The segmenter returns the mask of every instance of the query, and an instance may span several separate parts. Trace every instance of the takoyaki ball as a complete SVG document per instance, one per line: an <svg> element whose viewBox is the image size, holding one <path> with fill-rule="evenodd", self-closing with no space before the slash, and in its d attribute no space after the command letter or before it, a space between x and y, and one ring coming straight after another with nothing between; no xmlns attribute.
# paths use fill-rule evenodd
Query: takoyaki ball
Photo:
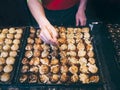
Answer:
<svg viewBox="0 0 120 90"><path fill-rule="evenodd" d="M89 58L88 60L90 64L95 64L95 59L93 58Z"/></svg>
<svg viewBox="0 0 120 90"><path fill-rule="evenodd" d="M51 63L49 64L54 65L55 65L59 64L59 60L56 58L52 58Z"/></svg>
<svg viewBox="0 0 120 90"><path fill-rule="evenodd" d="M5 40L5 44L12 44L12 40L7 38Z"/></svg>
<svg viewBox="0 0 120 90"><path fill-rule="evenodd" d="M67 43L70 44L70 43L75 44L75 39L67 39Z"/></svg>
<svg viewBox="0 0 120 90"><path fill-rule="evenodd" d="M57 83L59 80L59 75L55 74L54 74L50 77L50 81L53 83Z"/></svg>
<svg viewBox="0 0 120 90"><path fill-rule="evenodd" d="M36 32L35 28L31 27L30 28L30 33L35 33Z"/></svg>
<svg viewBox="0 0 120 90"><path fill-rule="evenodd" d="M49 51L50 48L49 45L48 45L44 43L45 44L41 44L42 49L48 51Z"/></svg>
<svg viewBox="0 0 120 90"><path fill-rule="evenodd" d="M85 48L85 47L84 43L78 43L77 45L77 49L80 50L84 50Z"/></svg>
<svg viewBox="0 0 120 90"><path fill-rule="evenodd" d="M58 46L50 45L50 46L53 51L56 51L60 48Z"/></svg>
<svg viewBox="0 0 120 90"><path fill-rule="evenodd" d="M21 28L17 28L16 31L16 33L22 34L23 33L23 29Z"/></svg>
<svg viewBox="0 0 120 90"><path fill-rule="evenodd" d="M83 29L82 27L82 32L84 33L88 33L89 32L89 28L88 27L84 27Z"/></svg>
<svg viewBox="0 0 120 90"><path fill-rule="evenodd" d="M67 39L73 39L74 38L74 34L72 33L70 34L65 35L67 36Z"/></svg>
<svg viewBox="0 0 120 90"><path fill-rule="evenodd" d="M18 50L19 49L19 45L18 44L14 44L11 46L11 50Z"/></svg>
<svg viewBox="0 0 120 90"><path fill-rule="evenodd" d="M78 53L79 58L80 57L84 57L86 55L86 51L84 50L79 50Z"/></svg>
<svg viewBox="0 0 120 90"><path fill-rule="evenodd" d="M36 35L39 39L40 37L40 31L42 30L38 29L36 32Z"/></svg>
<svg viewBox="0 0 120 90"><path fill-rule="evenodd" d="M6 35L2 33L0 35L0 39L2 39L6 38Z"/></svg>
<svg viewBox="0 0 120 90"><path fill-rule="evenodd" d="M79 73L78 72L78 67L74 65L72 65L71 67L70 65L69 72L73 74Z"/></svg>
<svg viewBox="0 0 120 90"><path fill-rule="evenodd" d="M35 66L40 64L40 59L38 57L34 57L30 60L29 64L31 65L35 65Z"/></svg>
<svg viewBox="0 0 120 90"><path fill-rule="evenodd" d="M33 56L33 52L29 50L30 51L26 51L25 54L25 55L27 58L31 58Z"/></svg>
<svg viewBox="0 0 120 90"><path fill-rule="evenodd" d="M90 78L90 82L96 83L99 82L99 76L91 76Z"/></svg>
<svg viewBox="0 0 120 90"><path fill-rule="evenodd" d="M0 44L1 46L4 42L4 39L1 39L0 37Z"/></svg>
<svg viewBox="0 0 120 90"><path fill-rule="evenodd" d="M69 51L68 53L67 51L67 56L69 56L73 57L77 56L77 55L76 51Z"/></svg>
<svg viewBox="0 0 120 90"><path fill-rule="evenodd" d="M7 38L9 39L13 39L14 37L14 35L9 33L8 35L7 33Z"/></svg>
<svg viewBox="0 0 120 90"><path fill-rule="evenodd" d="M60 51L60 57L62 58L66 58L67 54L67 52L65 51Z"/></svg>
<svg viewBox="0 0 120 90"><path fill-rule="evenodd" d="M42 42L43 41L39 38L35 38L35 43L37 44L41 44Z"/></svg>
<svg viewBox="0 0 120 90"><path fill-rule="evenodd" d="M16 32L15 29L16 28L9 28L9 33L14 34Z"/></svg>
<svg viewBox="0 0 120 90"><path fill-rule="evenodd" d="M66 65L62 65L60 69L61 73L67 73L68 71L68 66Z"/></svg>
<svg viewBox="0 0 120 90"><path fill-rule="evenodd" d="M86 58L84 57L80 57L79 61L77 62L82 66L86 65L85 66L88 64L86 63L88 63Z"/></svg>
<svg viewBox="0 0 120 90"><path fill-rule="evenodd" d="M53 65L55 66L51 66L51 70L50 71L55 74L56 73L58 73L60 69L60 66L58 65Z"/></svg>
<svg viewBox="0 0 120 90"><path fill-rule="evenodd" d="M36 35L32 33L29 35L30 38L34 38L35 36Z"/></svg>
<svg viewBox="0 0 120 90"><path fill-rule="evenodd" d="M81 33L77 33L75 36L76 39L82 39L83 38L83 34Z"/></svg>
<svg viewBox="0 0 120 90"><path fill-rule="evenodd" d="M9 54L9 56L14 57L18 56L17 55L17 51L10 51Z"/></svg>
<svg viewBox="0 0 120 90"><path fill-rule="evenodd" d="M49 65L49 59L48 58L44 58L42 59L41 57L40 61L42 64Z"/></svg>
<svg viewBox="0 0 120 90"><path fill-rule="evenodd" d="M95 64L93 65L89 63L86 65L88 65L88 69L92 74L93 72L93 74L98 72L98 68Z"/></svg>
<svg viewBox="0 0 120 90"><path fill-rule="evenodd" d="M34 43L34 39L33 39L29 37L27 40L28 45L29 44L33 44Z"/></svg>
<svg viewBox="0 0 120 90"><path fill-rule="evenodd" d="M12 66L15 62L15 58L13 57L8 57L6 60L6 64L11 64Z"/></svg>
<svg viewBox="0 0 120 90"><path fill-rule="evenodd" d="M79 38L77 40L76 38L76 43L83 43L83 40Z"/></svg>
<svg viewBox="0 0 120 90"><path fill-rule="evenodd" d="M74 29L72 28L67 28L67 34L73 33L74 31Z"/></svg>
<svg viewBox="0 0 120 90"><path fill-rule="evenodd" d="M68 44L68 50L76 50L76 46L73 44Z"/></svg>
<svg viewBox="0 0 120 90"><path fill-rule="evenodd" d="M80 74L79 76L80 80L83 84L88 83L89 83L89 76L85 74Z"/></svg>
<svg viewBox="0 0 120 90"><path fill-rule="evenodd" d="M1 57L5 57L4 58L8 56L8 52L4 51L2 52L1 53Z"/></svg>
<svg viewBox="0 0 120 90"><path fill-rule="evenodd" d="M92 42L88 39L84 39L84 40L86 44L90 44Z"/></svg>
<svg viewBox="0 0 120 90"><path fill-rule="evenodd" d="M77 28L77 33L81 33L82 31L82 29L81 28Z"/></svg>
<svg viewBox="0 0 120 90"><path fill-rule="evenodd" d="M38 79L37 75L33 74L30 74L29 79L29 83L35 83L39 80Z"/></svg>
<svg viewBox="0 0 120 90"><path fill-rule="evenodd" d="M0 74L3 70L3 67L4 66L0 65Z"/></svg>
<svg viewBox="0 0 120 90"><path fill-rule="evenodd" d="M93 48L92 44L87 44L86 47L87 52L88 51L92 51L93 49Z"/></svg>
<svg viewBox="0 0 120 90"><path fill-rule="evenodd" d="M78 63L78 59L74 57L68 57L69 66L70 65L77 64Z"/></svg>
<svg viewBox="0 0 120 90"><path fill-rule="evenodd" d="M40 75L40 82L45 83L47 83L49 81L49 77L46 75Z"/></svg>
<svg viewBox="0 0 120 90"><path fill-rule="evenodd" d="M13 44L20 44L20 40L16 39L14 39L13 42Z"/></svg>
<svg viewBox="0 0 120 90"><path fill-rule="evenodd" d="M63 83L67 82L69 77L66 73L62 73L60 79L61 82Z"/></svg>
<svg viewBox="0 0 120 90"><path fill-rule="evenodd" d="M68 59L67 58L64 58L60 59L60 61L62 65L66 65L68 63Z"/></svg>
<svg viewBox="0 0 120 90"><path fill-rule="evenodd" d="M33 47L35 50L42 50L42 48L40 44L34 44Z"/></svg>
<svg viewBox="0 0 120 90"><path fill-rule="evenodd" d="M4 72L9 73L13 70L13 66L11 65L6 65L3 70Z"/></svg>
<svg viewBox="0 0 120 90"><path fill-rule="evenodd" d="M66 34L64 33L60 33L60 38L65 38L66 40Z"/></svg>
<svg viewBox="0 0 120 90"><path fill-rule="evenodd" d="M27 65L23 65L21 69L22 74L23 73L27 73L29 69L29 66Z"/></svg>
<svg viewBox="0 0 120 90"><path fill-rule="evenodd" d="M39 69L37 66L33 66L31 67L30 67L29 71L34 73L38 73Z"/></svg>
<svg viewBox="0 0 120 90"><path fill-rule="evenodd" d="M58 38L58 42L59 44L63 44L66 43L66 39L64 38Z"/></svg>
<svg viewBox="0 0 120 90"><path fill-rule="evenodd" d="M80 66L80 71L83 73L90 73L88 71L88 67L84 65L82 66Z"/></svg>
<svg viewBox="0 0 120 90"><path fill-rule="evenodd" d="M46 65L41 65L39 68L39 73L42 74L47 74L49 71L49 67Z"/></svg>
<svg viewBox="0 0 120 90"><path fill-rule="evenodd" d="M10 74L8 73L3 73L1 76L0 80L3 82L5 82L9 81L10 78Z"/></svg>
<svg viewBox="0 0 120 90"><path fill-rule="evenodd" d="M13 36L17 39L19 39L23 36L19 33L18 33Z"/></svg>
<svg viewBox="0 0 120 90"><path fill-rule="evenodd" d="M4 65L6 62L5 58L1 57L0 58L0 65Z"/></svg>
<svg viewBox="0 0 120 90"><path fill-rule="evenodd" d="M7 44L3 46L3 50L7 51L10 50L10 46L11 45Z"/></svg>
<svg viewBox="0 0 120 90"><path fill-rule="evenodd" d="M2 33L6 34L10 31L6 28L2 30Z"/></svg>
<svg viewBox="0 0 120 90"><path fill-rule="evenodd" d="M87 55L90 57L94 57L94 52L92 51L88 51Z"/></svg>
<svg viewBox="0 0 120 90"><path fill-rule="evenodd" d="M27 58L23 58L22 60L22 64L28 64L29 62L29 60Z"/></svg>
<svg viewBox="0 0 120 90"><path fill-rule="evenodd" d="M28 77L26 74L22 74L24 75L21 75L19 79L20 83L23 83L27 81Z"/></svg>
<svg viewBox="0 0 120 90"><path fill-rule="evenodd" d="M66 32L66 28L64 27L59 27L59 32L62 33Z"/></svg>
<svg viewBox="0 0 120 90"><path fill-rule="evenodd" d="M78 82L79 78L80 77L76 74L73 74L71 77L71 82L75 83Z"/></svg>
<svg viewBox="0 0 120 90"><path fill-rule="evenodd" d="M90 34L88 33L84 33L84 38L89 39L90 38Z"/></svg>
<svg viewBox="0 0 120 90"><path fill-rule="evenodd" d="M25 50L32 50L33 49L33 45L31 44L27 44L25 48Z"/></svg>
<svg viewBox="0 0 120 90"><path fill-rule="evenodd" d="M34 50L33 53L34 58L35 57L39 57L41 53L39 50Z"/></svg>
<svg viewBox="0 0 120 90"><path fill-rule="evenodd" d="M41 53L41 57L44 58L48 56L49 54L49 52L45 50Z"/></svg>

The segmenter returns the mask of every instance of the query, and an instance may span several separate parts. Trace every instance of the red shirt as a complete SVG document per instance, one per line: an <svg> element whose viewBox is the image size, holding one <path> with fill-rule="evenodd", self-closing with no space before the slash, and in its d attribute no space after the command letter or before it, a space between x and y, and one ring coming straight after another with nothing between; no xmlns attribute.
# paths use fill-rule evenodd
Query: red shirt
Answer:
<svg viewBox="0 0 120 90"><path fill-rule="evenodd" d="M78 4L80 0L42 0L42 2L43 6L49 10L62 10L67 9L75 5L76 4Z"/></svg>

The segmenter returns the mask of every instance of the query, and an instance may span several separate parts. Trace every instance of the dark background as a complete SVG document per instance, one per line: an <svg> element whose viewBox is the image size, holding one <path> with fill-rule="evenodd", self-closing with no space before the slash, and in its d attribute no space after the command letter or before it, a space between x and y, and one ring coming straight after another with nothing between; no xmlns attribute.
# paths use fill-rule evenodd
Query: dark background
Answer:
<svg viewBox="0 0 120 90"><path fill-rule="evenodd" d="M0 26L26 26L31 25L30 15L29 11L27 7L26 0L1 0L0 3ZM95 19L94 18L97 20L100 20L106 23L120 23L120 0L88 0L88 11L91 11L92 14L88 15L91 19ZM92 16L93 15L95 16Z"/></svg>

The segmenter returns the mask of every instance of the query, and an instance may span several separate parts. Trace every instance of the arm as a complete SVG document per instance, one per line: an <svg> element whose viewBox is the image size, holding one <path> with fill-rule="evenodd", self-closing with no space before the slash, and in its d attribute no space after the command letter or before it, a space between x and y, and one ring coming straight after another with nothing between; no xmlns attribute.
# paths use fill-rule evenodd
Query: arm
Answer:
<svg viewBox="0 0 120 90"><path fill-rule="evenodd" d="M80 0L80 2L77 13L76 14L76 26L78 26L80 24L82 26L86 25L86 17L85 13L87 0Z"/></svg>
<svg viewBox="0 0 120 90"><path fill-rule="evenodd" d="M39 25L41 29L41 31L40 36L42 40L46 43L51 44L56 44L57 42L57 38L56 40L57 34L57 33L55 29L50 23L47 19L44 12L44 9L41 2L38 1L40 0L29 0L28 2L28 6L32 14Z"/></svg>

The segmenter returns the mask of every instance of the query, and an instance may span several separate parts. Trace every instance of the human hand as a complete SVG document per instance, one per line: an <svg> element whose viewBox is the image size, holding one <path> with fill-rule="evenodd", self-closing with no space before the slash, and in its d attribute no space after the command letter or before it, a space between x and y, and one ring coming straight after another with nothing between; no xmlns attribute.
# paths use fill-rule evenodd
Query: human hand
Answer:
<svg viewBox="0 0 120 90"><path fill-rule="evenodd" d="M48 22L50 21L43 20L43 21L40 25L41 30L40 34L40 38L46 43L48 44L57 45L58 44L57 39L58 34L54 27Z"/></svg>
<svg viewBox="0 0 120 90"><path fill-rule="evenodd" d="M78 9L77 13L76 14L76 26L81 25L81 26L85 26L86 24L86 18L85 11L81 9Z"/></svg>

